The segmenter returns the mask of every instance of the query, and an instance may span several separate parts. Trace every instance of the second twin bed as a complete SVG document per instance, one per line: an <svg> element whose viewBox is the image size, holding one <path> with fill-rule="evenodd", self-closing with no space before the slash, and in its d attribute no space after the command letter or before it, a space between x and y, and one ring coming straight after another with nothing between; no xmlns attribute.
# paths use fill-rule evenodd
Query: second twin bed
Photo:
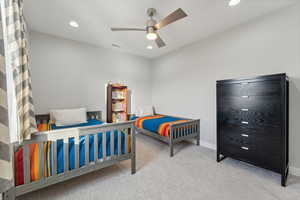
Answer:
<svg viewBox="0 0 300 200"><path fill-rule="evenodd" d="M174 154L174 144L175 144L184 140L191 139L195 139L198 146L200 143L200 120L198 119L196 120L184 118L165 115L159 114L155 114L137 118L133 118L136 120L136 128L137 132L146 135L150 136L168 144L170 149L170 156L172 157Z"/></svg>

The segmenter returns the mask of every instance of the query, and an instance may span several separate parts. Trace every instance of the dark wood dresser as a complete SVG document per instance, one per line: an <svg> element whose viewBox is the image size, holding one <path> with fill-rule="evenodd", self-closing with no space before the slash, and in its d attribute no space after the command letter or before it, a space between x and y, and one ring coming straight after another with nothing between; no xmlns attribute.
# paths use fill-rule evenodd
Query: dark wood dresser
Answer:
<svg viewBox="0 0 300 200"><path fill-rule="evenodd" d="M282 186L286 186L286 180L288 175L289 151L288 121L289 111L289 84L287 74L276 74L245 79L234 79L217 81L217 163L225 158L229 157L271 170L281 174L281 182Z"/></svg>

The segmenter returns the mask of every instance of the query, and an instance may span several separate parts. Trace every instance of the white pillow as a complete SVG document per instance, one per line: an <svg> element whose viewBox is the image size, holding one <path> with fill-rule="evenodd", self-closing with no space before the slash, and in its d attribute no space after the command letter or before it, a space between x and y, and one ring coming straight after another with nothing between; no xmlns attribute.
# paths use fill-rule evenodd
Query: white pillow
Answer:
<svg viewBox="0 0 300 200"><path fill-rule="evenodd" d="M141 108L140 109L140 116L147 116L154 115L153 111L153 107L151 106L145 106Z"/></svg>
<svg viewBox="0 0 300 200"><path fill-rule="evenodd" d="M51 121L55 123L57 127L58 126L65 126L83 123L86 123L87 121L87 112L86 108L79 108L75 109L63 109L51 110L50 113Z"/></svg>

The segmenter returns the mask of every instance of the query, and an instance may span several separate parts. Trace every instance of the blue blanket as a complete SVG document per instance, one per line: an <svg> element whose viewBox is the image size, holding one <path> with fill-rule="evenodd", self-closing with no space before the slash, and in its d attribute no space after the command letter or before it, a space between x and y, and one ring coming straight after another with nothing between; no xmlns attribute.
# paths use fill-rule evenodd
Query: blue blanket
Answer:
<svg viewBox="0 0 300 200"><path fill-rule="evenodd" d="M63 140L57 140L57 173L64 173L64 145ZM111 140L111 136L110 132L106 132L106 156L111 156L112 154L117 155L118 153L118 146L115 144L118 144L118 131L114 131L114 148L112 153L111 151L110 144ZM74 138L69 138L69 170L75 169L75 143ZM80 135L79 142L79 166L81 167L85 165L85 137ZM69 126L52 126L52 129L60 129L69 128L82 127L94 125L99 125L104 123L97 120L90 120L86 123ZM89 162L94 162L94 133L89 136ZM102 142L103 138L103 133L98 133L98 160L103 158ZM121 154L125 154L125 135L123 132L121 135ZM50 160L51 164L53 162Z"/></svg>

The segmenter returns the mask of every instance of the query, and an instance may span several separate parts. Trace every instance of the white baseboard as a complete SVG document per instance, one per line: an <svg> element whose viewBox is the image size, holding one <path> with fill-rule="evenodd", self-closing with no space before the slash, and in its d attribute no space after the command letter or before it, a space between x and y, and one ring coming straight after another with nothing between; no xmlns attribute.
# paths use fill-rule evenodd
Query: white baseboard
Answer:
<svg viewBox="0 0 300 200"><path fill-rule="evenodd" d="M291 172L289 173L296 176L300 176L300 168L293 167L291 166L289 170Z"/></svg>
<svg viewBox="0 0 300 200"><path fill-rule="evenodd" d="M216 150L216 144L210 143L211 142L201 141L200 139L200 145L207 148L214 150Z"/></svg>

